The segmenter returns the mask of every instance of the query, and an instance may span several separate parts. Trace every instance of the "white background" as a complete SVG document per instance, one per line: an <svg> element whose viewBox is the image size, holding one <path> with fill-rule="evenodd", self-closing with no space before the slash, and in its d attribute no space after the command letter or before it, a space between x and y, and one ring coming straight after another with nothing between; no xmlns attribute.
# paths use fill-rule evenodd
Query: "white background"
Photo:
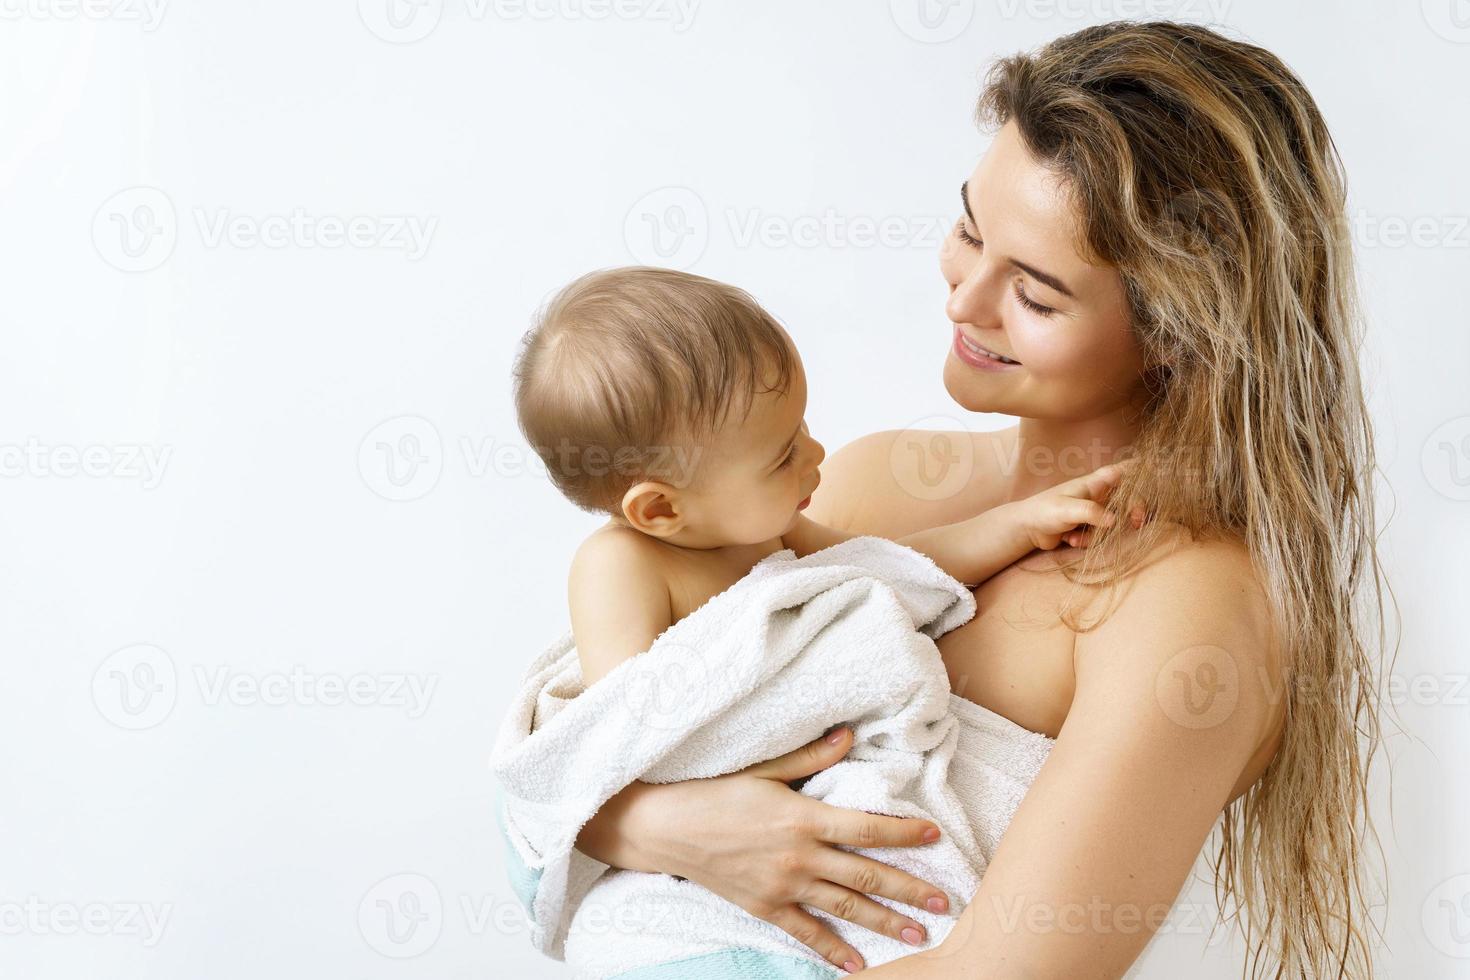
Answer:
<svg viewBox="0 0 1470 980"><path fill-rule="evenodd" d="M20 978L565 977L565 969L531 951L502 869L486 763L494 731L523 664L564 626L563 571L572 548L597 521L558 499L533 467L510 412L509 360L532 311L554 288L587 269L642 260L679 265L747 287L792 329L810 374L812 431L829 446L937 416L931 427L1001 427L1003 418L960 418L939 381L949 336L934 244L986 139L970 123L980 72L991 59L1101 20L1148 13L1218 22L1282 55L1318 97L1347 163L1371 336L1366 358L1386 475L1384 555L1405 621L1395 683L1401 723L1373 792L1389 870L1387 977L1470 975L1470 843L1465 832L1470 711L1463 609L1470 582L1470 429L1465 92L1470 80L1470 14L1462 0L1298 6L1272 2L932 2L925 22L914 3L653 2L421 0L390 21L385 0L208 4L0 0L0 257L4 354L0 359L0 849L0 975ZM1138 977L1237 977L1240 950L1208 939L1190 915L1145 954ZM419 898L418 930L387 933L384 901L400 914ZM862 224L888 226L887 245L865 239ZM678 250L655 254L650 220Z"/></svg>

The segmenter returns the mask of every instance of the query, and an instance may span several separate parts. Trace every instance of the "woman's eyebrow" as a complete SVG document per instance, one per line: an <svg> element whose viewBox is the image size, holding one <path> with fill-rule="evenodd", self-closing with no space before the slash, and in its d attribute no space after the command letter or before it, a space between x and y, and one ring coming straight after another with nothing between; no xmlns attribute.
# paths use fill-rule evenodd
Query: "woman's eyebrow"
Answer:
<svg viewBox="0 0 1470 980"><path fill-rule="evenodd" d="M1018 260L1012 258L1007 260L1012 265L1020 269L1036 280L1046 285L1065 296L1075 299L1075 295L1059 278ZM968 200L968 180L962 182L960 190L964 211L970 222L978 227Z"/></svg>
<svg viewBox="0 0 1470 980"><path fill-rule="evenodd" d="M1070 298L1076 298L1071 290L1060 280L1049 274L1011 258L1010 263L1025 272L1031 277Z"/></svg>

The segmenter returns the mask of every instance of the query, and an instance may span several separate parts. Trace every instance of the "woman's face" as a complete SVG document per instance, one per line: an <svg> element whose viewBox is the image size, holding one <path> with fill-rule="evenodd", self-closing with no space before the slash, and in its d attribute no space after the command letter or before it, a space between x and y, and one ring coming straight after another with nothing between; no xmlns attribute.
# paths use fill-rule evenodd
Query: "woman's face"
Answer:
<svg viewBox="0 0 1470 980"><path fill-rule="evenodd" d="M1062 180L1031 156L1013 123L1002 129L963 187L965 211L941 249L941 270L951 290L945 311L955 327L943 376L950 395L966 409L1057 421L1089 421L1119 410L1139 398L1144 363L1133 336L1122 280L1115 268L1089 263L1078 254L1079 222Z"/></svg>

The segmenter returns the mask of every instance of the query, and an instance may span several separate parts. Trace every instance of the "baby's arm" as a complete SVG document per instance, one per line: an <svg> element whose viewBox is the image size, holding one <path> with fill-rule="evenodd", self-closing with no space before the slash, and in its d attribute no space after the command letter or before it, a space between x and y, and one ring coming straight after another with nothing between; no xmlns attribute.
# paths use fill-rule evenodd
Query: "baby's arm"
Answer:
<svg viewBox="0 0 1470 980"><path fill-rule="evenodd" d="M971 519L910 534L893 540L929 556L943 571L965 584L976 586L1035 549L1052 550L1063 541L1084 547L1090 535L1079 526L1098 526L1113 520L1102 504L1122 475L1121 465L1110 465L1027 498L993 507ZM795 527L781 539L801 557L856 537L799 516Z"/></svg>
<svg viewBox="0 0 1470 980"><path fill-rule="evenodd" d="M568 582L568 596L574 641L578 652L585 685L590 686L621 663L650 648L657 637L672 625L673 616L667 581L646 543L633 536L637 533L608 529L594 534L583 543L573 559Z"/></svg>
<svg viewBox="0 0 1470 980"><path fill-rule="evenodd" d="M1122 464L1113 464L1029 497L994 507L966 521L921 531L899 538L898 542L930 556L946 572L966 585L977 585L1035 549L1053 550L1064 541L1075 546L1085 546L1091 538L1085 526L1108 526L1115 520L1103 505L1123 474Z"/></svg>
<svg viewBox="0 0 1470 980"><path fill-rule="evenodd" d="M794 550L799 558L838 544L857 536L820 524L799 514L796 523L791 530L782 536L783 545Z"/></svg>

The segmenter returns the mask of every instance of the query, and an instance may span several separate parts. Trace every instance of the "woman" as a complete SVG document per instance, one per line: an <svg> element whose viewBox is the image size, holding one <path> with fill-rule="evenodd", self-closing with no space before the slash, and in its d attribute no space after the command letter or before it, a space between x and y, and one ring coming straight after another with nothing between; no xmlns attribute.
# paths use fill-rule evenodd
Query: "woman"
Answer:
<svg viewBox="0 0 1470 980"><path fill-rule="evenodd" d="M1369 487L1373 452L1356 359L1356 313L1340 161L1318 110L1299 80L1272 54L1199 27L1156 22L1092 27L996 65L980 102L981 119L1000 127L993 145L963 186L963 214L940 255L953 331L944 384L963 409L1017 415L1019 425L1000 433L875 433L831 458L810 516L848 531L893 536L962 519L1127 454L1138 457L1116 499L1143 506L1149 522L1094 530L1090 549L1034 554L976 589L980 614L939 642L956 693L1055 741L953 932L935 947L874 970L878 977L1112 977L1124 974L1168 911L1223 810L1216 871L1222 906L1244 909L1254 973L1370 976L1364 917L1365 776L1377 730L1366 614L1375 612L1379 587ZM718 780L630 788L605 806L579 838L580 850L615 866L686 876L787 931L835 965L862 966L860 956L801 906L811 906L899 938L918 924L863 895L943 908L944 898L927 885L835 845L919 845L925 824L826 808L785 785L839 759L851 736L843 732L791 755ZM938 466L959 466L969 477L946 493Z"/></svg>

